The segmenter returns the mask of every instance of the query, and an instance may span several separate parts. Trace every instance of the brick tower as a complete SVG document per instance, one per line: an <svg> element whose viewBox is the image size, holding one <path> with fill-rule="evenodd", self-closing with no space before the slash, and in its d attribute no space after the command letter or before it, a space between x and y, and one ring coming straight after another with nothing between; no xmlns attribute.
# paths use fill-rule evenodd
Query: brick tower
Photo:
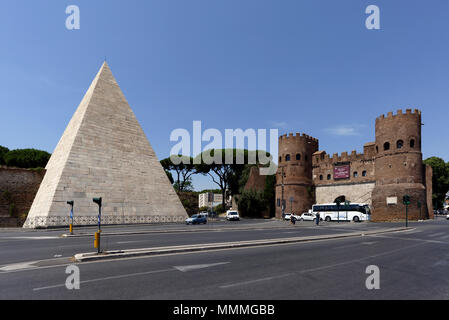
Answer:
<svg viewBox="0 0 449 320"><path fill-rule="evenodd" d="M318 140L305 134L296 133L296 136L291 133L288 135L279 136L279 158L278 169L276 175L276 218L282 218L282 200L284 200L285 206L285 212L292 212L295 214L300 214L311 208L314 203L312 172L312 154L318 150ZM293 201L289 200L293 197Z"/></svg>
<svg viewBox="0 0 449 320"><path fill-rule="evenodd" d="M412 220L423 219L427 217L426 191L421 149L421 111L408 109L404 113L400 109L395 116L391 111L387 116L382 115L376 119L375 128L376 145L375 170L376 184L372 194L372 202L373 208L372 221L392 221L405 219L405 206L403 202L403 196L408 195L412 198L408 210L408 218Z"/></svg>

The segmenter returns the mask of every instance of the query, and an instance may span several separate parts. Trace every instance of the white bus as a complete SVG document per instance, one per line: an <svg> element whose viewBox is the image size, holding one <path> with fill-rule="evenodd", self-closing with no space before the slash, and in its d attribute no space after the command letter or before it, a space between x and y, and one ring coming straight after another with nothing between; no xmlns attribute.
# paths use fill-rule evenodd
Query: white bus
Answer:
<svg viewBox="0 0 449 320"><path fill-rule="evenodd" d="M339 207L335 202L330 204L316 204L312 206L312 210L314 214L320 213L320 218L328 222L333 221L352 221L357 222L370 220L370 208L368 204L355 203L351 203L347 205L341 203Z"/></svg>

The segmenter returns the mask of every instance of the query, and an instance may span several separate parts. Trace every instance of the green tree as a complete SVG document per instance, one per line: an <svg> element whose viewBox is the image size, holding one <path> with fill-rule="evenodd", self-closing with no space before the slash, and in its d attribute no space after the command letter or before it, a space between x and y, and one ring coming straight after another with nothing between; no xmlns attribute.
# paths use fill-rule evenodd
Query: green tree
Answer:
<svg viewBox="0 0 449 320"><path fill-rule="evenodd" d="M446 194L449 189L449 163L445 163L445 161L438 157L431 157L425 160L424 159L424 164L431 166L433 171L432 183L432 187L433 191L432 198L436 210L437 209L442 208L445 198Z"/></svg>
<svg viewBox="0 0 449 320"><path fill-rule="evenodd" d="M201 163L196 166L198 172L210 176L213 182L220 188L222 195L222 207L226 208L225 202L228 190L230 195L235 195L239 194L243 180L241 178L242 174L249 174L247 171L247 167L259 164L259 151L251 151L239 149L213 149L205 151L197 157L201 157L201 162L197 158L196 161ZM213 163L206 163L205 159L209 159L214 159ZM269 153L265 153L265 156L270 157ZM255 162L255 164L249 164L249 162Z"/></svg>
<svg viewBox="0 0 449 320"><path fill-rule="evenodd" d="M179 181L174 182L173 186L176 191L183 192L193 192L194 190L193 184L192 183L191 178L188 178L188 179L184 181L183 186L181 191L178 182Z"/></svg>
<svg viewBox="0 0 449 320"><path fill-rule="evenodd" d="M179 164L173 162L170 157L164 159L160 161L161 164L166 171L172 171L176 172L176 178L174 181L175 187L176 185L176 190L181 192L185 191L189 191L193 190L191 183L191 176L198 173L196 168L191 157L183 156L179 159L181 160Z"/></svg>
<svg viewBox="0 0 449 320"><path fill-rule="evenodd" d="M251 217L259 216L261 212L267 210L268 206L268 202L264 195L264 192L260 192L254 189L250 189L242 192L239 197L238 204L240 212L242 216Z"/></svg>
<svg viewBox="0 0 449 320"><path fill-rule="evenodd" d="M2 165L6 164L4 158L4 157L9 151L9 149L5 147L1 146L0 147L0 165Z"/></svg>
<svg viewBox="0 0 449 320"><path fill-rule="evenodd" d="M6 153L3 158L7 166L11 166L23 168L32 168L45 167L51 155L45 151L33 149L15 149L17 150L12 150Z"/></svg>

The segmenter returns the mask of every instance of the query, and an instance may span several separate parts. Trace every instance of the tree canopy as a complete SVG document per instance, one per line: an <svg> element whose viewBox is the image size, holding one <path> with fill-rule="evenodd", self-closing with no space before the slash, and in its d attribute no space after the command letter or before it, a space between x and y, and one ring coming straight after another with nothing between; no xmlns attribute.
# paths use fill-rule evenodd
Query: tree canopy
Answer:
<svg viewBox="0 0 449 320"><path fill-rule="evenodd" d="M196 165L197 172L205 175L209 175L214 183L219 187L222 193L222 206L224 209L228 190L230 195L234 195L239 194L243 182L240 178L248 171L244 171L247 167L259 164L259 152L239 149L213 149L205 151L196 157L195 162L200 163ZM265 156L269 157L269 153L265 153Z"/></svg>
<svg viewBox="0 0 449 320"><path fill-rule="evenodd" d="M432 198L434 205L437 209L442 208L445 198L446 194L449 190L449 163L445 163L445 161L438 157L431 157L423 161L425 164L431 166L433 171L432 185L433 193Z"/></svg>
<svg viewBox="0 0 449 320"><path fill-rule="evenodd" d="M198 173L196 167L193 163L193 159L187 156L183 156L179 158L179 163L174 163L170 157L161 160L160 162L166 172L172 171L176 172L176 178L172 177L175 189L181 192L188 191L192 191L193 189L191 178L192 175Z"/></svg>
<svg viewBox="0 0 449 320"><path fill-rule="evenodd" d="M9 151L3 155L4 164L8 166L23 168L37 168L41 167L44 168L50 158L51 154L45 151L34 149L18 149Z"/></svg>
<svg viewBox="0 0 449 320"><path fill-rule="evenodd" d="M9 151L9 149L3 146L0 146L0 165L2 165L6 164L4 158L4 157Z"/></svg>

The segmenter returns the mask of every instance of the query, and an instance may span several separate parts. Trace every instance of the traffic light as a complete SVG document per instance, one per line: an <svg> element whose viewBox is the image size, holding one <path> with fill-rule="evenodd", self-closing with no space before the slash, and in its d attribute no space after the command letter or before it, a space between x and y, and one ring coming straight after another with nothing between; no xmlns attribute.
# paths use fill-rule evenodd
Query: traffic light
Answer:
<svg viewBox="0 0 449 320"><path fill-rule="evenodd" d="M71 201L67 201L67 205L68 204L72 206L74 205L74 201L73 200Z"/></svg>
<svg viewBox="0 0 449 320"><path fill-rule="evenodd" d="M101 207L102 205L102 198L100 197L98 198L93 198L93 202L97 204Z"/></svg>
<svg viewBox="0 0 449 320"><path fill-rule="evenodd" d="M406 205L410 205L411 201L410 200L410 196L408 195L404 195L403 198L403 204Z"/></svg>

